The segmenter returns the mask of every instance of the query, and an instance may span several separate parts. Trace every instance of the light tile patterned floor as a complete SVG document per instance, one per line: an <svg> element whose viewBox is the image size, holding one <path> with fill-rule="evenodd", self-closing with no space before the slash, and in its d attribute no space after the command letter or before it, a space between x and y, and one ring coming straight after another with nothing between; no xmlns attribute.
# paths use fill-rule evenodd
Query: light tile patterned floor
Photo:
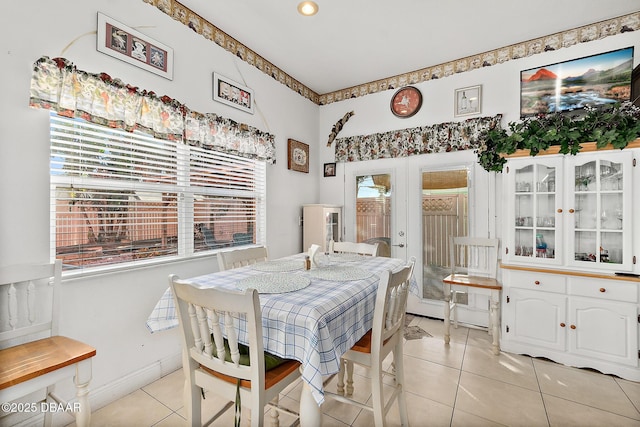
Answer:
<svg viewBox="0 0 640 427"><path fill-rule="evenodd" d="M566 367L549 361L506 353L495 356L491 353L489 337L485 332L461 327L453 332L450 346L443 344L443 321L414 316L411 325L418 325L433 336L405 342L406 387L410 422L412 426L606 426L640 426L640 384L587 370ZM183 371L179 370L93 413L91 426L186 426L182 397ZM369 426L373 424L371 415L366 411L328 399L323 406L323 424L328 427ZM355 398L365 402L370 396L366 370L355 368ZM280 401L297 411L301 387L298 383ZM208 392L203 411L205 415L214 413L225 404ZM233 426L233 407L212 425ZM395 404L387 420L390 426L399 426L399 415ZM293 420L281 414L281 425L286 425ZM335 378L327 387L335 388ZM244 416L242 425L248 425Z"/></svg>

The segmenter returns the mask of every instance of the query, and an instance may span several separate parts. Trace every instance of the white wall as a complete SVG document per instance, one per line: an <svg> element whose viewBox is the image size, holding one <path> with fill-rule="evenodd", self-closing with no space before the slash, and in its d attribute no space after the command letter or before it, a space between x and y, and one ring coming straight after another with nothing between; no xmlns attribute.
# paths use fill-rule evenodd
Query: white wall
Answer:
<svg viewBox="0 0 640 427"><path fill-rule="evenodd" d="M277 164L267 168L268 216L267 243L272 257L287 255L301 250L301 230L298 223L302 203L343 203L342 168L338 165L338 178L322 178L322 164L333 161L333 147L326 147L327 138L334 123L348 111L356 111L339 136L366 134L453 120L453 92L455 88L483 84L483 115L504 114L504 123L517 119L519 106L519 70L632 45L640 56L640 32L631 33L420 84L424 99L422 110L414 117L402 121L389 112L390 91L318 107L151 6L139 0L22 0L0 15L0 94L0 265L49 260L49 224L48 113L28 108L30 76L33 63L42 55L68 58L81 70L106 73L127 83L175 98L199 112L214 112L272 133L276 136ZM63 284L61 308L61 333L86 341L98 349L94 359L93 402L97 407L173 369L180 362L177 330L150 334L145 327L146 318L167 286L167 274L193 276L215 269L216 258L204 257L194 261L166 264L105 275L66 280ZM96 51L96 13L102 12L175 49L174 80L170 81ZM215 70L254 89L257 105L256 114L250 115L211 100L211 74ZM310 172L306 174L286 170L287 138L293 138L310 144Z"/></svg>
<svg viewBox="0 0 640 427"><path fill-rule="evenodd" d="M271 256L278 257L299 252L302 246L301 229L298 224L302 204L317 202L318 169L317 162L311 163L309 175L287 170L287 139L292 138L310 144L311 158L315 158L319 107L229 53L143 1L119 0L22 0L0 15L0 94L0 262L0 266L30 261L49 261L49 232L48 111L29 109L29 85L33 63L41 56L68 58L82 71L104 72L129 84L175 98L198 112L213 112L256 127L276 135L277 164L267 166L267 242ZM141 386L178 366L180 351L177 330L150 334L145 325L146 318L168 285L167 277L171 272L186 277L218 269L215 257L205 257L194 261L165 264L104 275L65 280L62 287L60 332L91 344L98 349L93 364L92 400L96 407L121 394ZM175 56L173 82L97 51L95 35L98 10L173 48ZM251 115L212 100L211 77L214 70L253 89L257 106L256 114ZM68 394L70 388L63 385L61 392Z"/></svg>
<svg viewBox="0 0 640 427"><path fill-rule="evenodd" d="M327 148L326 143L333 126L347 111L355 112L337 137L354 136L461 120L472 117L503 115L502 125L506 126L510 121L519 121L520 95L520 71L527 69L631 46L635 47L635 66L640 62L640 32L636 31L524 58L439 79L416 84L423 94L422 108L415 116L404 119L394 117L389 107L391 97L395 90L391 90L321 106L319 118L319 155L317 159L319 169L325 163L334 161L335 143ZM490 188L484 187L481 194L476 194L476 199L483 197L495 195L495 206L487 206L483 203L483 209L471 214L480 218L476 230L479 236L493 229L497 222L487 218L494 209L499 221L501 205L501 174L488 174L477 163L474 172L482 186L491 181L488 175L495 175L495 185ZM459 119L454 117L454 89L482 84L482 114L475 116L469 116ZM343 164L337 164L337 177L320 178L319 200L324 203L344 205L343 173L345 169ZM461 153L416 155L408 164L414 169L436 167L445 162L455 162ZM498 226L496 232L500 238L500 231Z"/></svg>

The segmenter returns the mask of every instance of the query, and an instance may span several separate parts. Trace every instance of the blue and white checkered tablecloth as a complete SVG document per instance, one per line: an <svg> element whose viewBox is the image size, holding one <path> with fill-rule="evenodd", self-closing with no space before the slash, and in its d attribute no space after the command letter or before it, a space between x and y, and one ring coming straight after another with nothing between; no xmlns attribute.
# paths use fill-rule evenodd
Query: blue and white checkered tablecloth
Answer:
<svg viewBox="0 0 640 427"><path fill-rule="evenodd" d="M316 278L304 269L289 272L306 276L311 279L310 285L298 291L275 294L260 294L264 343L265 350L279 356L300 361L303 367L302 378L311 386L314 398L320 405L324 400L322 376L337 373L339 369L339 358L371 328L372 324L379 274L388 270L397 270L407 263L402 259L379 257L363 257L362 261L344 263L374 273L366 279L347 281L329 281ZM236 282L251 275L266 274L250 266L189 278L189 280L203 287L217 287L236 289ZM172 293L169 287L147 319L147 326L152 333L178 326ZM417 285L414 278L411 283L411 292L417 293ZM285 259L299 259L303 266L303 253Z"/></svg>

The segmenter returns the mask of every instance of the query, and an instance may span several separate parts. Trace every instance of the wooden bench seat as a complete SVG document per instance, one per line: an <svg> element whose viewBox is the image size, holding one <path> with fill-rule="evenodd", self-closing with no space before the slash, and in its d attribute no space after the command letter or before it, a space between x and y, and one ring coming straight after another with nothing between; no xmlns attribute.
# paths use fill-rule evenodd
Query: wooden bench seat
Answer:
<svg viewBox="0 0 640 427"><path fill-rule="evenodd" d="M9 411L1 415L0 425L32 425L44 416L44 426L52 425L53 414L63 410L76 418L76 425L81 427L90 425L89 385L92 375L92 359L96 354L95 348L82 342L58 334L58 316L61 306L57 293L61 281L62 271L61 260L51 264L29 264L0 267L0 289L2 305L0 311L0 403L20 402L29 405L30 411ZM55 392L55 384L73 379L76 389L74 401L67 401Z"/></svg>
<svg viewBox="0 0 640 427"><path fill-rule="evenodd" d="M0 350L0 390L4 389L77 363L96 355L96 349L84 343L62 336L54 336Z"/></svg>

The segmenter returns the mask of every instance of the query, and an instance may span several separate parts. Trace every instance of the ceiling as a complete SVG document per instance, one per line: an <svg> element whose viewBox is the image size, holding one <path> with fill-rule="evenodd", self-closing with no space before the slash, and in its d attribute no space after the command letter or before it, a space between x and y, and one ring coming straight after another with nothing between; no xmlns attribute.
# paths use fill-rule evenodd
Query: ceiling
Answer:
<svg viewBox="0 0 640 427"><path fill-rule="evenodd" d="M532 2L508 0L317 0L320 12L308 18L297 13L298 0L177 0L182 4L317 93L323 94L428 67L544 36L628 14L640 10L640 0L539 0Z"/></svg>

